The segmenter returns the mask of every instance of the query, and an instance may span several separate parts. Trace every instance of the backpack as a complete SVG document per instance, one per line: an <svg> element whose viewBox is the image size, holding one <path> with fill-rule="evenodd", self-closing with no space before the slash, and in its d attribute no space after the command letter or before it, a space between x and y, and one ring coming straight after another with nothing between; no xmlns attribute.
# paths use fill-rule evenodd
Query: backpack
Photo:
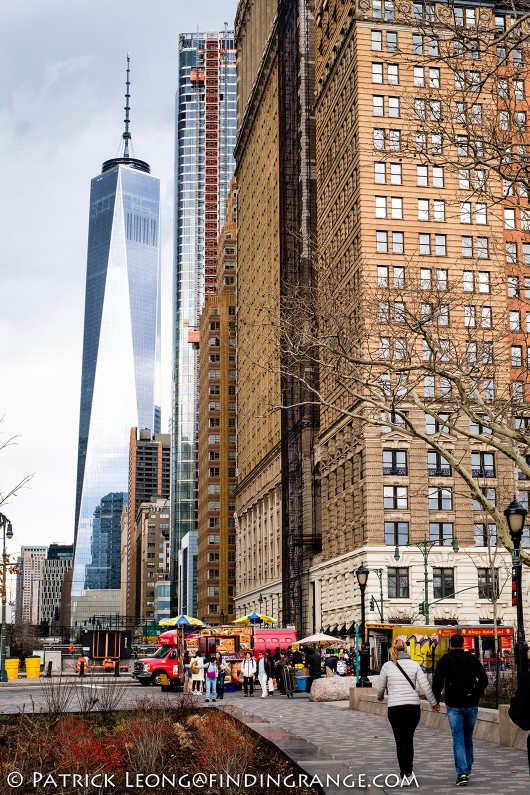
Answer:
<svg viewBox="0 0 530 795"><path fill-rule="evenodd" d="M197 658L194 658L191 663L190 670L192 674L196 674L199 673L200 667Z"/></svg>
<svg viewBox="0 0 530 795"><path fill-rule="evenodd" d="M449 658L451 670L446 682L450 688L451 698L461 702L464 707L468 702L477 701L480 696L476 674L472 669L472 662L470 652L465 652L462 659L457 655L449 654Z"/></svg>
<svg viewBox="0 0 530 795"><path fill-rule="evenodd" d="M510 706L508 712L510 718L514 724L524 731L530 730L530 686L525 687L520 683L514 697L512 697Z"/></svg>

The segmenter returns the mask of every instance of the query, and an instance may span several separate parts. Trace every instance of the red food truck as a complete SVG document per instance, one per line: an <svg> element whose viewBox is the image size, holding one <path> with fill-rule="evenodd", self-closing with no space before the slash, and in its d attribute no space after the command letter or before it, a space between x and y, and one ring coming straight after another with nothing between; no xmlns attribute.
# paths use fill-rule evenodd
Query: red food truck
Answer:
<svg viewBox="0 0 530 795"><path fill-rule="evenodd" d="M251 625L246 627L225 626L209 627L184 633L182 628L167 631L159 636L157 649L151 657L135 660L133 675L142 685L161 684L160 674L164 671L170 680L178 678L183 674L179 669L182 651L187 650L192 658L198 650L203 657L207 652L213 656L218 650L230 665L226 680L227 684L232 680L239 681L240 662L249 650L257 658L258 652L270 650L273 655L277 647L284 651L296 641L296 630L289 628L266 628ZM181 648L184 640L184 649Z"/></svg>

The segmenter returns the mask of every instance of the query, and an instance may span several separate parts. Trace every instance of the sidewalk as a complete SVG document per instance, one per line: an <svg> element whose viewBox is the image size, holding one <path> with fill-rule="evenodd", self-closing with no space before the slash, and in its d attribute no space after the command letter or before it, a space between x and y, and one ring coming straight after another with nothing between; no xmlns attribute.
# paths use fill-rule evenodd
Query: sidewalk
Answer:
<svg viewBox="0 0 530 795"><path fill-rule="evenodd" d="M317 775L321 779L324 791L330 795L341 795L369 788L374 792L389 793L402 789L396 786L394 773L398 772L393 734L386 718L350 710L347 702L310 703L307 694L297 694L290 700L277 694L262 700L258 691L254 698L244 698L241 693L231 694L219 706L275 744L302 767L310 776ZM468 790L479 795L497 795L500 791L512 795L529 795L530 783L526 752L475 740L475 762ZM415 772L419 787L412 785L411 790L426 795L445 795L456 792L451 734L418 726L415 737ZM325 781L326 774L337 777L353 776L340 788ZM388 784L383 783L389 774Z"/></svg>

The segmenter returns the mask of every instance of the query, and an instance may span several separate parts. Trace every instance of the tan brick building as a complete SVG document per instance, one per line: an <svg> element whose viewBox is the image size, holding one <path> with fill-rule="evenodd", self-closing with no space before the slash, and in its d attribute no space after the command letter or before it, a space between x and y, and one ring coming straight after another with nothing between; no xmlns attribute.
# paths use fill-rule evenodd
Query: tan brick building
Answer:
<svg viewBox="0 0 530 795"><path fill-rule="evenodd" d="M234 620L236 538L235 521L236 443L236 240L237 196L236 181L232 177L227 204L226 221L219 236L217 282L216 292L207 296L200 320L199 433L199 486L198 507L197 610L199 617L211 624L227 623Z"/></svg>
<svg viewBox="0 0 530 795"><path fill-rule="evenodd" d="M314 131L312 111L313 63L312 1L297 3L279 3L275 0L240 0L236 20L238 137L235 153L238 188L238 482L236 496L237 522L237 616L258 609L271 613L283 623L293 623L303 633L308 626L310 605L308 572L312 553L321 545L314 495L317 464L314 455L318 418L314 412L302 408L277 410L281 407L299 403L298 379L280 375L279 325L281 304L295 287L303 292L312 281L314 216Z"/></svg>
<svg viewBox="0 0 530 795"><path fill-rule="evenodd" d="M477 169L470 175L449 160L435 131L421 120L434 120L441 107L452 109L458 125L460 113L458 75L435 57L437 42L427 36L421 22L433 7L418 4L408 7L408 18L400 17L394 3L377 0L317 0L315 10L316 52L317 228L320 276L322 288L353 296L351 312L363 351L389 358L398 356L398 308L406 301L425 305L436 295L438 337L461 347L467 357L477 356L475 329L481 328L482 364L492 367L481 372L482 397L487 401L508 392L517 376L517 361L526 353L526 322L516 304L522 296L524 271L514 272L507 307L505 241L514 239L522 247L520 209L514 211L515 232L509 231L502 210L480 188ZM418 606L424 597L424 558L414 544L425 539L436 542L428 557L429 600L442 599L430 610L430 623L492 621L492 603L483 597L488 574L477 560L483 554L489 521L454 470L428 443L384 427L346 418L326 408L321 415L322 552L311 567L314 625L348 636L352 623L360 618L360 594L354 572L361 563L380 572L386 621L419 621ZM512 462L486 444L449 434L410 405L411 422L425 425L425 434L436 434L459 461L464 461L502 512L518 485ZM321 388L326 401L347 407L347 400L333 375L321 379ZM500 618L509 625L515 622L510 595L508 580L498 603ZM515 336L511 367L506 355L509 309L520 314L510 327ZM491 96L471 108L477 120L492 110ZM463 59L462 70L470 79L480 66L475 58ZM444 385L435 380L420 385L438 398ZM380 584L372 573L366 593L379 599ZM509 555L504 552L498 566L509 574ZM469 6L461 24L472 28ZM456 537L461 550L455 554L450 544ZM495 333L506 320L504 334ZM492 346L501 353L493 358Z"/></svg>

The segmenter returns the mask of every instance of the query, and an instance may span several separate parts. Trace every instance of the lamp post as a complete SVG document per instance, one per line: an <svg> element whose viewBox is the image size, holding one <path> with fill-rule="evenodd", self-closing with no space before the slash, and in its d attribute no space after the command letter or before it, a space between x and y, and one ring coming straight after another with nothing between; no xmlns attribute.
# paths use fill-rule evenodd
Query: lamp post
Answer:
<svg viewBox="0 0 530 795"><path fill-rule="evenodd" d="M384 611L383 588L383 569L377 568L379 569L373 569L379 580L380 590L380 607L379 611L380 615L380 620L383 624L384 620Z"/></svg>
<svg viewBox="0 0 530 795"><path fill-rule="evenodd" d="M6 620L7 584L6 580L7 572L6 538L10 540L13 536L12 526L11 523L4 515L0 513L0 526L2 527L3 535L2 575L2 618L0 644L0 682L7 682L7 673L5 668L6 646L6 633L7 629Z"/></svg>
<svg viewBox="0 0 530 795"><path fill-rule="evenodd" d="M523 617L522 588L522 571L520 545L527 511L521 503L516 500L514 494L514 500L509 504L504 513L513 543L512 559L513 583L515 587L515 602L517 610L517 638L514 651L517 671L519 676L529 670L528 647L525 637ZM514 603L513 590L512 588L512 604Z"/></svg>
<svg viewBox="0 0 530 795"><path fill-rule="evenodd" d="M424 562L424 602L420 604L419 612L424 615L426 625L429 625L429 591L428 562L429 554L434 546L440 546L437 540L432 541L425 537L422 541L415 543L407 542L406 547L416 547L421 552ZM458 538L454 536L451 545L456 554L459 550ZM396 545L394 557L397 562L400 558L399 546Z"/></svg>
<svg viewBox="0 0 530 795"><path fill-rule="evenodd" d="M373 687L368 677L369 650L365 641L365 594L369 572L368 568L362 564L356 571L356 576L361 592L361 643L360 668L360 674L357 681L356 687Z"/></svg>

